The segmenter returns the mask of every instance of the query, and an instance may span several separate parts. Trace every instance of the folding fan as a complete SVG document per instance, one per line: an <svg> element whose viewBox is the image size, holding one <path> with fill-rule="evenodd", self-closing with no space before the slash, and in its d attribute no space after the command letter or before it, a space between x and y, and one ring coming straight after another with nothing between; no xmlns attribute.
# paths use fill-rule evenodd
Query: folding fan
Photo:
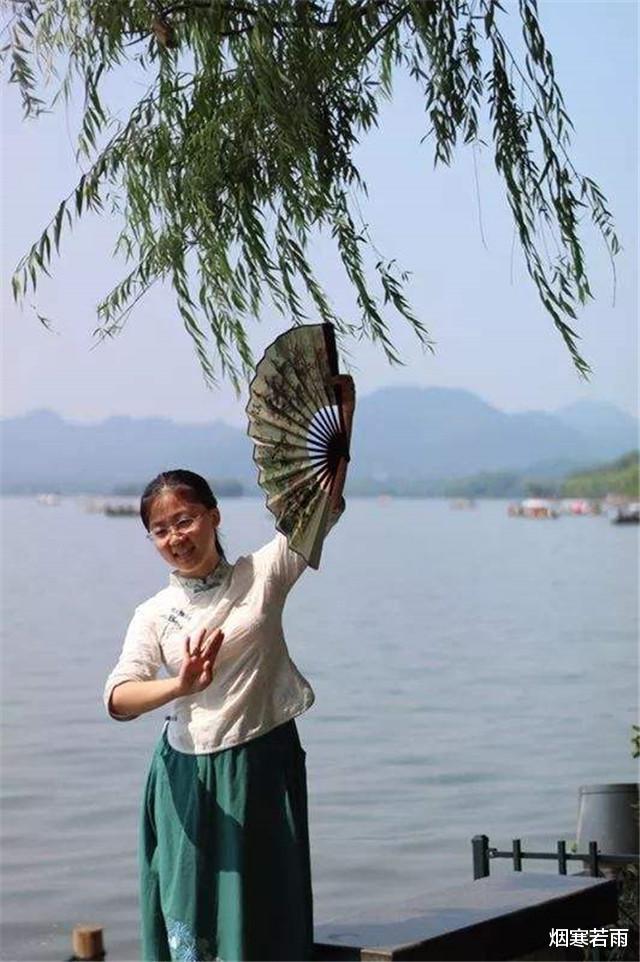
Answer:
<svg viewBox="0 0 640 962"><path fill-rule="evenodd" d="M295 326L281 335L267 348L251 383L246 411L249 419L248 434L254 441L254 460L259 468L258 482L266 494L266 505L275 516L276 526L287 538L290 547L305 558L311 567L318 568L330 509L331 493L341 459L349 461L348 442L339 395L333 379L339 372L333 325L325 324Z"/></svg>

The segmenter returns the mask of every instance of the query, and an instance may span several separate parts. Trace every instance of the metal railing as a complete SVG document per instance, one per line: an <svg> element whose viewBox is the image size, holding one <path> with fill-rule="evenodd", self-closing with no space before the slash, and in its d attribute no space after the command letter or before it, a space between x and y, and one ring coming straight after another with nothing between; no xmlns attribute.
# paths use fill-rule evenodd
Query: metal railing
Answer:
<svg viewBox="0 0 640 962"><path fill-rule="evenodd" d="M477 835L472 838L473 868L473 878L477 879L490 876L490 859L501 858L509 858L513 860L514 871L522 871L522 864L525 859L552 860L557 862L559 875L567 875L567 865L569 861L580 861L588 864L588 874L595 877L600 875L601 862L605 862L609 865L624 865L633 864L640 868L640 854L605 854L598 851L597 841L589 841L589 851L585 853L568 852L565 840L558 840L556 852L527 852L522 850L521 839L513 839L511 851L503 851L490 846L488 835Z"/></svg>

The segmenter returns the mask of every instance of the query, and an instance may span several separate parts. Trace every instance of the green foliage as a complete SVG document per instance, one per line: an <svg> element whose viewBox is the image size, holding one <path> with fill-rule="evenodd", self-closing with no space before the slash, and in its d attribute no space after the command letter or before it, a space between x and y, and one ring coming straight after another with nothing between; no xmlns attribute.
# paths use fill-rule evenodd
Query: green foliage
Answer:
<svg viewBox="0 0 640 962"><path fill-rule="evenodd" d="M437 497L479 499L486 498L522 498L529 492L529 485L546 485L553 486L554 482L529 482L524 475L515 471L482 471L470 476L459 478L418 478L395 477L379 480L363 477L348 479L348 495L353 496L367 496L390 495L398 497Z"/></svg>
<svg viewBox="0 0 640 962"><path fill-rule="evenodd" d="M562 497L603 497L610 493L624 496L637 501L640 497L639 462L638 450L627 454L609 463L594 468L590 470L572 474L564 482L561 493Z"/></svg>
<svg viewBox="0 0 640 962"><path fill-rule="evenodd" d="M512 471L497 471L495 472L481 472L472 476L451 481L447 485L445 491L446 495L452 497L482 498L486 497L493 498L500 498L517 497L523 495L523 479L521 475Z"/></svg>
<svg viewBox="0 0 640 962"><path fill-rule="evenodd" d="M618 913L617 926L628 931L627 946L612 946L603 953L603 958L610 962L635 962L640 957L639 922L640 903L639 898L639 875L638 866L631 863L616 867L614 874L617 885L617 895Z"/></svg>
<svg viewBox="0 0 640 962"><path fill-rule="evenodd" d="M382 480L366 477L347 478L347 496L352 497L385 497L389 496L401 498L426 498L443 496L445 483L441 480L435 479L393 477Z"/></svg>
<svg viewBox="0 0 640 962"><path fill-rule="evenodd" d="M557 497L558 493L558 485L556 481L550 480L529 480L524 483L525 491L527 497L547 499Z"/></svg>
<svg viewBox="0 0 640 962"><path fill-rule="evenodd" d="M619 247L604 195L591 179L577 172L568 154L571 124L555 79L554 64L539 25L536 0L518 1L524 53L514 56L502 31L507 12L497 0L286 0L11 0L10 42L5 50L11 81L19 86L26 115L36 115L68 96L75 82L84 88L84 108L77 153L91 164L15 272L12 292L20 301L47 271L66 231L89 210L119 212L123 225L116 247L129 263L128 272L98 305L98 336L117 334L135 305L158 279L171 282L184 326L193 339L206 378L215 380L217 367L236 384L254 365L245 329L248 320L260 317L266 297L286 316L302 323L308 312L335 323L340 335L367 336L382 347L391 362L399 362L390 334L389 311L407 320L426 349L432 347L428 332L411 309L405 293L408 276L380 254L358 212L357 195L367 187L354 161L355 145L378 121L381 102L391 96L395 71L407 70L423 90L436 163L451 164L456 146L492 140L495 165L502 178L529 273L579 372L589 372L571 325L578 306L590 296L579 227L584 215L590 216L613 257ZM358 317L338 318L312 266L309 244L319 230L331 235L357 299ZM124 121L104 90L107 77L134 63L149 84ZM54 84L52 98L44 100L48 82Z"/></svg>

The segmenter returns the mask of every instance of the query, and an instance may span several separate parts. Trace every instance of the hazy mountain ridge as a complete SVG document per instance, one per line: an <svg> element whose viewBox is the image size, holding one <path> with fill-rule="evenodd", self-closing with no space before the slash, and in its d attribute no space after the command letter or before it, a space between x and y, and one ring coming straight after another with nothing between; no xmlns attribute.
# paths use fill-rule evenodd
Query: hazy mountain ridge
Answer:
<svg viewBox="0 0 640 962"><path fill-rule="evenodd" d="M637 446L638 421L609 403L579 402L554 413L533 411L511 414L500 411L469 391L443 388L383 388L359 400L354 432L351 474L354 481L372 480L460 478L484 471L517 471L554 477L625 453ZM166 468L184 466L210 477L236 478L253 492L256 472L252 457L253 444L244 431L219 420L204 424L179 424L167 418L134 418L120 415L92 424L70 422L50 411L35 411L25 416L0 420L2 455L2 489L6 492L47 490L72 491L111 491L115 486L144 481Z"/></svg>

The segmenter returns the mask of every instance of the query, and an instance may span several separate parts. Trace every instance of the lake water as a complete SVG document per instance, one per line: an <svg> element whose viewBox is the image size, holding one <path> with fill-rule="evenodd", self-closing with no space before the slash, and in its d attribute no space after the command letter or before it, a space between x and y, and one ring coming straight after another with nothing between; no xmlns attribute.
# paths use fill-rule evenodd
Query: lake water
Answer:
<svg viewBox="0 0 640 962"><path fill-rule="evenodd" d="M297 722L307 754L316 922L353 917L376 903L388 906L472 878L470 838L482 832L503 849L519 836L525 849L554 850L558 839L575 839L579 785L636 780L629 738L637 707L637 528L613 525L604 517L534 521L508 518L505 502L483 502L473 511L453 511L443 500L353 500L326 544L321 572L307 572L289 597L284 625L291 655L316 691L316 705ZM3 865L3 960L68 958L72 925L90 921L104 926L109 960L136 959L138 926L136 844L139 802L148 763L162 726L163 709L126 725L108 720L101 702L103 682L115 661L133 607L165 584L167 571L135 520L86 513L73 498L49 508L30 499L4 498L2 711ZM223 536L231 559L272 537L272 520L259 500L231 500L223 505ZM554 871L548 863L526 863L526 871ZM493 863L492 872L512 871L507 860Z"/></svg>

